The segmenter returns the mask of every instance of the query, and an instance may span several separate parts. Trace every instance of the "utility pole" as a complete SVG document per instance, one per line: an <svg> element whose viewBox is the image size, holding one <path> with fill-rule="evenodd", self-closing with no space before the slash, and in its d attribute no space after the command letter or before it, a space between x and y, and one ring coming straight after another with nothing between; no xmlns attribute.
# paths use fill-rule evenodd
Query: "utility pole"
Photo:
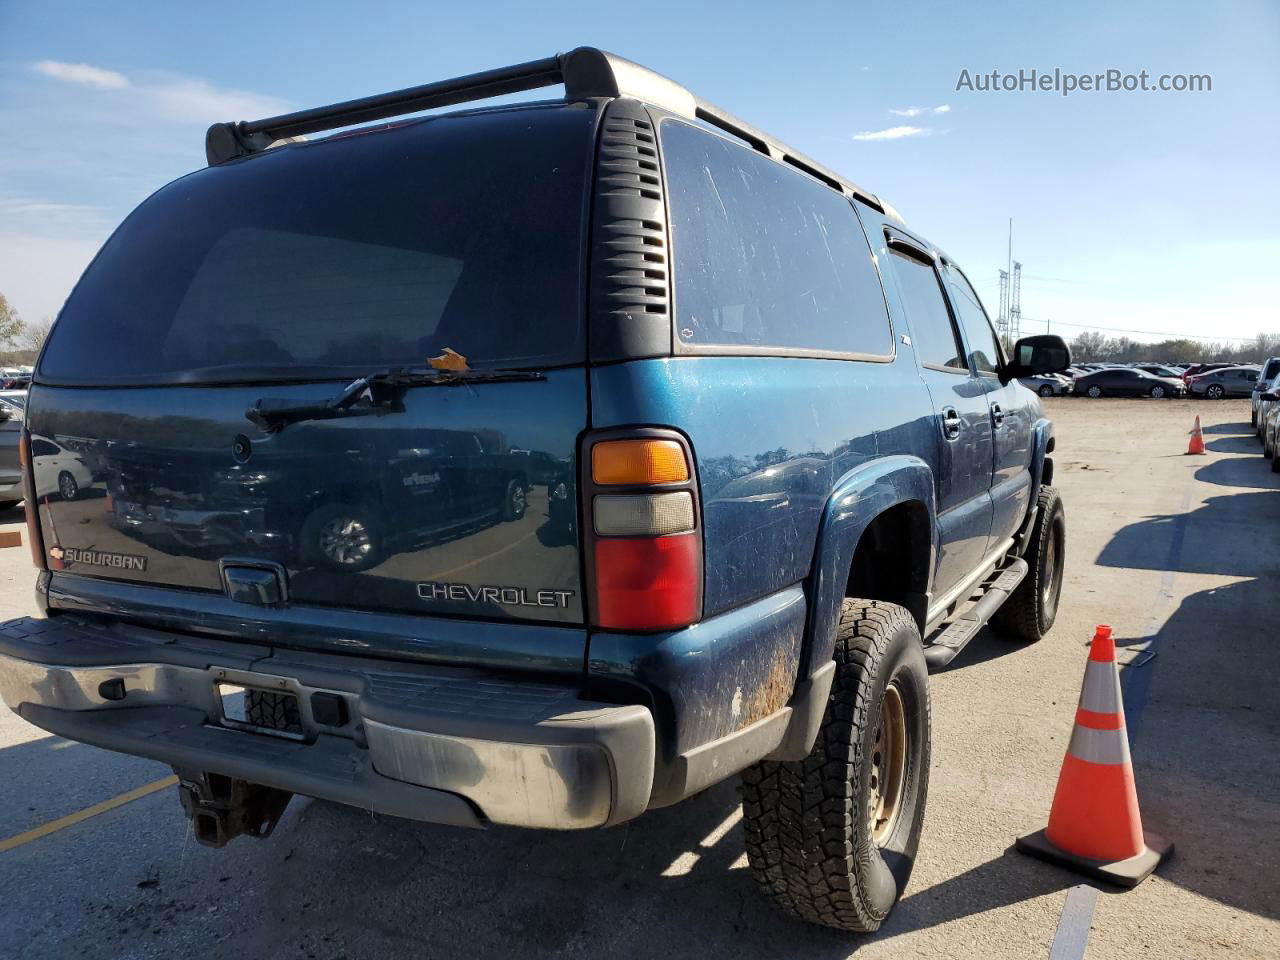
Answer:
<svg viewBox="0 0 1280 960"><path fill-rule="evenodd" d="M1020 302L1021 263L1013 260L1012 267L1011 287L1009 313L1008 334L1009 341L1008 348L1020 338L1021 309Z"/></svg>

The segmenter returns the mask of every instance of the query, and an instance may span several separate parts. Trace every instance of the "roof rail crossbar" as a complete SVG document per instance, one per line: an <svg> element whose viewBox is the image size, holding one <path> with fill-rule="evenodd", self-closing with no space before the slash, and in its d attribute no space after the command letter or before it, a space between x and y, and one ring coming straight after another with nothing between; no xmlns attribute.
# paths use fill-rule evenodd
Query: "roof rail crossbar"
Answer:
<svg viewBox="0 0 1280 960"><path fill-rule="evenodd" d="M206 154L210 165L262 151L275 141L397 116L564 83L566 100L581 100L596 97L633 96L692 116L692 97L683 88L668 79L624 59L593 48L582 47L565 54L358 99L258 120L213 124L206 135Z"/></svg>
<svg viewBox="0 0 1280 960"><path fill-rule="evenodd" d="M625 59L592 47L581 47L564 54L377 95L258 120L213 124L206 134L206 154L210 166L262 151L277 141L411 113L545 87L564 83L566 100L629 97L658 106L686 119L699 119L734 136L760 152L798 168L830 186L884 212L880 199L725 111L695 96L674 81Z"/></svg>

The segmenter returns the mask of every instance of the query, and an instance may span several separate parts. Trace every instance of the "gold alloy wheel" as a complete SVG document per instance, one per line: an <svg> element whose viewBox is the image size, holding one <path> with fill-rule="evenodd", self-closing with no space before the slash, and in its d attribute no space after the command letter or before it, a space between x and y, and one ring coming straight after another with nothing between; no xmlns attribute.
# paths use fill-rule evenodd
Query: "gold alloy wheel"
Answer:
<svg viewBox="0 0 1280 960"><path fill-rule="evenodd" d="M903 698L897 682L893 680L885 690L873 741L868 820L873 843L882 847L893 833L900 810L905 776L907 749L907 736Z"/></svg>

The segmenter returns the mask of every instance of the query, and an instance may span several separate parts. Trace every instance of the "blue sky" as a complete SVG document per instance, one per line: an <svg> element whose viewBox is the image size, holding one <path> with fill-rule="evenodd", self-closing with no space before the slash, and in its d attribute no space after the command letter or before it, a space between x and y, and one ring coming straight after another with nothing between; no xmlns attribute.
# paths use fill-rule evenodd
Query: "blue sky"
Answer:
<svg viewBox="0 0 1280 960"><path fill-rule="evenodd" d="M211 121L242 119L359 96L538 57L585 43L602 46L662 72L876 192L965 266L994 316L1009 216L1014 222L1014 255L1024 266L1023 331L1040 332L1046 319L1065 336L1088 327L1239 338L1280 330L1275 283L1280 252L1280 5L1271 0L1223 3L919 4L646 3L638 7L588 4L248 2L188 5L138 0L111 4L0 0L0 290L29 320L55 313L94 251L130 209L154 189L203 163L203 131ZM1212 75L1212 92L982 92L956 89L960 74L1056 69L1082 74L1106 71Z"/></svg>

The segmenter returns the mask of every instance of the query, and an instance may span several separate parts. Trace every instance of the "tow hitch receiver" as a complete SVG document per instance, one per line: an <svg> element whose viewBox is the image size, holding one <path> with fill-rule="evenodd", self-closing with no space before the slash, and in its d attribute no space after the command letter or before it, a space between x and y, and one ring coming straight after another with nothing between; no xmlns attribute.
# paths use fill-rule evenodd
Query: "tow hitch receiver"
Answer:
<svg viewBox="0 0 1280 960"><path fill-rule="evenodd" d="M236 837L244 834L260 839L267 837L274 829L292 797L292 793L213 773L176 771L179 777L179 792L182 805L187 815L193 822L196 840L203 845L220 848Z"/></svg>

